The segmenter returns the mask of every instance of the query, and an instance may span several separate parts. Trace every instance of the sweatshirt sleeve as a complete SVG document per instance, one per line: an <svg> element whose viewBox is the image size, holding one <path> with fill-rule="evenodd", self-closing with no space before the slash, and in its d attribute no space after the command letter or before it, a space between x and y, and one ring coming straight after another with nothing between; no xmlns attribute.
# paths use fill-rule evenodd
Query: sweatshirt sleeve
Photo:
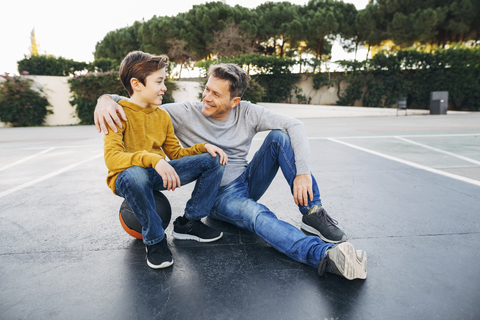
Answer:
<svg viewBox="0 0 480 320"><path fill-rule="evenodd" d="M244 101L240 102L247 108L247 116L252 122L257 132L271 130L281 130L289 135L295 156L295 162L297 171L297 175L310 173L309 165L310 151L308 138L303 124L300 120L274 112L260 106Z"/></svg>
<svg viewBox="0 0 480 320"><path fill-rule="evenodd" d="M117 103L122 100L127 100L128 102L129 98L114 94L107 94Z"/></svg>
<svg viewBox="0 0 480 320"><path fill-rule="evenodd" d="M117 133L111 131L108 135L104 135L104 156L106 165L110 172L117 173L123 171L128 168L134 166L138 166L146 168L151 167L155 167L158 162L163 158L161 155L148 152L144 150L131 153L126 152L126 149L123 140L123 136L127 123L122 121L122 128L118 129Z"/></svg>
<svg viewBox="0 0 480 320"><path fill-rule="evenodd" d="M205 143L196 144L191 147L187 148L182 148L174 132L174 128L171 120L169 116L168 117L167 131L165 141L162 147L163 150L169 159L176 159L191 155L195 155L207 152L205 148Z"/></svg>

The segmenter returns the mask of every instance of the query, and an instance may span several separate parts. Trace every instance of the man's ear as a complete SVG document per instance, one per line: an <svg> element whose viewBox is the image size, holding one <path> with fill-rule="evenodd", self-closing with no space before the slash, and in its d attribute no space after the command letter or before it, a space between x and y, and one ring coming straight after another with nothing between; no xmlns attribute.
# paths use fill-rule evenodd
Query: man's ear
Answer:
<svg viewBox="0 0 480 320"><path fill-rule="evenodd" d="M136 78L131 78L130 80L130 84L132 89L137 92L141 91L141 86L139 85L141 85L140 81Z"/></svg>
<svg viewBox="0 0 480 320"><path fill-rule="evenodd" d="M232 99L231 102L231 107L232 109L240 103L241 99L240 97L236 97Z"/></svg>

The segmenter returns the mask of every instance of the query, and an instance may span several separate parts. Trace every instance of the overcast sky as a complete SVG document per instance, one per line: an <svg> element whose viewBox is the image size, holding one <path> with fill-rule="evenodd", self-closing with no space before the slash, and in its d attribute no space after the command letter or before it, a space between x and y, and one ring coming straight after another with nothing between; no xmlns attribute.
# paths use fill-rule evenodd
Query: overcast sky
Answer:
<svg viewBox="0 0 480 320"><path fill-rule="evenodd" d="M9 73L17 73L17 61L30 53L30 33L34 27L36 39L40 54L49 54L75 60L88 62L92 61L96 43L101 40L110 31L132 25L134 21L143 19L147 21L154 15L161 16L174 16L181 12L186 12L194 5L209 2L197 0L181 0L173 1L155 0L132 1L122 0L111 1L95 0L72 1L58 0L4 0L0 12L0 43L1 47L0 74ZM226 0L227 4L234 6L238 4L244 7L253 8L267 1L261 0L246 0L242 1ZM347 55L337 44L332 51L333 60L346 59L353 59L353 54ZM357 9L363 9L369 0L347 0L343 2L353 3ZM292 0L291 3L303 5L309 2L304 0ZM364 58L360 52L358 58Z"/></svg>

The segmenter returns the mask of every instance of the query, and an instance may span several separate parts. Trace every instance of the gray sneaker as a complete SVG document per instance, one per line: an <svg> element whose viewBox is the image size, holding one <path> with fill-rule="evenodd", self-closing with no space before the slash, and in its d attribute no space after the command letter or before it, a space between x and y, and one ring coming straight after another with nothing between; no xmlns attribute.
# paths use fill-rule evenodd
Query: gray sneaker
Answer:
<svg viewBox="0 0 480 320"><path fill-rule="evenodd" d="M319 275L323 275L327 267L333 273L344 277L349 280L358 279L366 279L367 275L367 255L365 251L361 250L356 250L352 244L348 242L343 242L327 250L326 254L319 263L318 270Z"/></svg>
<svg viewBox="0 0 480 320"><path fill-rule="evenodd" d="M321 238L324 242L335 243L345 242L347 238L346 234L342 230L336 226L338 222L330 217L327 213L325 209L320 205L314 205L308 212L304 214L302 220L301 229L312 234L314 234Z"/></svg>

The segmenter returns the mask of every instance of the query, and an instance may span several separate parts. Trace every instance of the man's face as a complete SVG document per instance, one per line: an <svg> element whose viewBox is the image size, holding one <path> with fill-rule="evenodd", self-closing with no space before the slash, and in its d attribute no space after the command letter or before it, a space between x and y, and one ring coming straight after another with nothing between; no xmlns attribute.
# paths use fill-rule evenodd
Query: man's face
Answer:
<svg viewBox="0 0 480 320"><path fill-rule="evenodd" d="M203 102L202 113L206 116L208 116L214 119L223 121L227 119L229 115L233 108L237 105L241 98L230 99L230 94L229 81L210 76L206 85L205 89L203 93Z"/></svg>

